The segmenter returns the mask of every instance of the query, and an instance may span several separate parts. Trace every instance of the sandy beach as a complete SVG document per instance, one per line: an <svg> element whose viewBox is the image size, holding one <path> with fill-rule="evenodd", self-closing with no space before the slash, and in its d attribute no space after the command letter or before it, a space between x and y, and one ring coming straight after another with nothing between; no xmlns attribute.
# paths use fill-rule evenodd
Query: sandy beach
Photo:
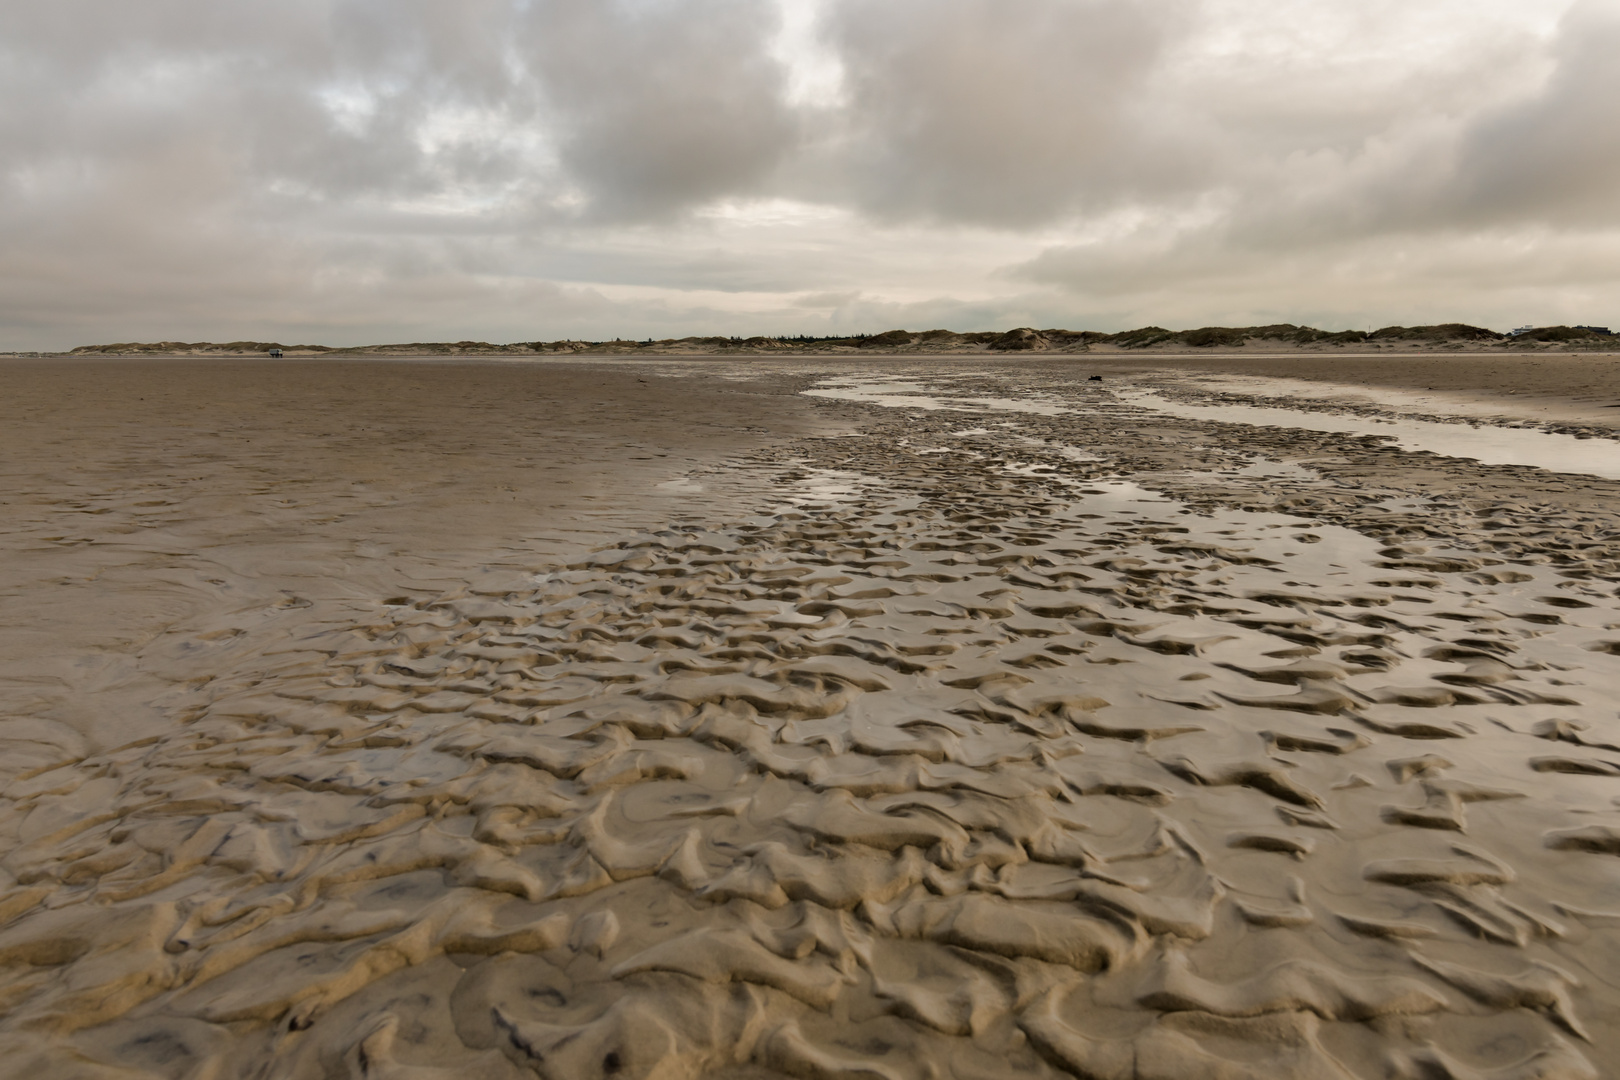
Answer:
<svg viewBox="0 0 1620 1080"><path fill-rule="evenodd" d="M1620 1033L1620 371L1608 355L1312 354L812 359L0 360L0 1075L130 1080L743 1078L1221 1080L1573 1080L1614 1075Z"/></svg>

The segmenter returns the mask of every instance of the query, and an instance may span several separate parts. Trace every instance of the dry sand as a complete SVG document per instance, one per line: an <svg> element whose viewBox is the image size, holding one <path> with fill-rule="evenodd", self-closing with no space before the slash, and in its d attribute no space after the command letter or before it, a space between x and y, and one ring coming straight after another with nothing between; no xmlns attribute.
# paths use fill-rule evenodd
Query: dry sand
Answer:
<svg viewBox="0 0 1620 1080"><path fill-rule="evenodd" d="M1563 1080L1611 1075L1620 1056L1620 482L1404 451L1372 438L1169 417L1126 403L1121 387L1216 404L1244 396L1211 376L1268 375L1478 395L1457 357L1198 364L1077 357L1060 362L122 362L4 363L0 423L0 1075L188 1080L747 1077L1456 1078ZM1484 406L1520 421L1599 424L1616 380L1589 357L1496 374ZM875 403L802 396L831 381Z"/></svg>

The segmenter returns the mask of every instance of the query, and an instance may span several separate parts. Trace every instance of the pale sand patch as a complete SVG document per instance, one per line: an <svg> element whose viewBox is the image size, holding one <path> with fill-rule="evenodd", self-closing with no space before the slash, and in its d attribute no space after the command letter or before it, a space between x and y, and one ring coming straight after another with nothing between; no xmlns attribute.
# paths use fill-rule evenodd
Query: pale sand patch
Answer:
<svg viewBox="0 0 1620 1080"><path fill-rule="evenodd" d="M659 365L205 365L7 369L5 576L7 782L0 807L0 1045L16 1075L210 1077L1347 1077L1594 1077L1620 1054L1620 736L1612 703L1620 697L1620 483L1412 454L1337 434L1243 428L1132 409L1071 364L985 364L894 367L907 385L954 373L947 392L965 400L1038 399L1038 413L894 409L792 395L828 373L823 366L683 365L684 379L659 379Z"/></svg>

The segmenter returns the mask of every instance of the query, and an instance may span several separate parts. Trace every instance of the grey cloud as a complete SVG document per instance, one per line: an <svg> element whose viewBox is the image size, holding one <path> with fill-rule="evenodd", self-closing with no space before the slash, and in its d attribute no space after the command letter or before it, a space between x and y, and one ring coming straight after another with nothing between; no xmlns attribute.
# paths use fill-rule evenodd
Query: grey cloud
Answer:
<svg viewBox="0 0 1620 1080"><path fill-rule="evenodd" d="M794 117L781 101L781 71L764 53L775 24L768 6L741 0L467 0L335 0L319 3L217 5L179 0L128 5L66 0L58 5L10 5L0 16L0 40L10 42L4 92L18 107L3 124L8 164L33 176L80 163L122 192L145 170L226 169L219 196L236 202L270 189L283 197L267 201L280 215L293 212L287 195L301 196L311 213L341 201L375 204L433 196L487 197L508 212L544 210L561 195L604 216L661 214L758 188L794 141ZM179 202L195 210L195 190Z"/></svg>
<svg viewBox="0 0 1620 1080"><path fill-rule="evenodd" d="M1164 325L1299 323L1334 329L1432 322L1438 317L1504 329L1531 320L1543 323L1605 322L1615 312L1613 297L1620 280L1619 235L1612 233L1542 237L1529 245L1521 235L1391 234L1270 252L1228 250L1209 243L1131 262L1109 258L1110 253L1069 249L1052 252L1031 265L1025 279L1054 287L1046 306L1058 309L1064 296L1072 309L1084 310L1095 329L1121 328L1154 322Z"/></svg>
<svg viewBox="0 0 1620 1080"><path fill-rule="evenodd" d="M1224 320L1242 311L1327 322L1381 305L1470 303L1585 304L1616 279L1613 231L1620 228L1620 1L1579 0L1550 39L1496 35L1464 0L1425 0L1457 15L1420 48L1382 48L1377 26L1413 8L1388 0L821 0L817 40L843 73L838 100L799 100L777 56L778 8L765 0L58 0L0 6L0 348L157 336L322 337L521 337L691 331L873 329L883 320L967 328L987 321ZM1281 12L1319 28L1257 44ZM806 212L750 215L751 200L781 200ZM1333 34L1365 35L1344 57Z"/></svg>
<svg viewBox="0 0 1620 1080"><path fill-rule="evenodd" d="M1059 243L1003 271L1009 278L1051 286L1091 301L1142 311L1190 304L1207 312L1264 311L1257 298L1294 298L1271 313L1365 309L1375 296L1386 311L1412 302L1437 317L1441 309L1490 322L1490 311L1518 303L1588 319L1604 317L1599 283L1615 280L1612 233L1620 220L1620 69L1612 62L1620 43L1620 6L1610 0L1583 0L1563 17L1547 53L1550 75L1530 93L1504 94L1499 84L1524 72L1502 70L1503 55L1481 55L1449 72L1444 93L1417 94L1423 79L1412 74L1407 95L1373 94L1382 107L1340 112L1332 144L1304 138L1281 141L1248 111L1246 126L1228 132L1224 141L1239 150L1211 177L1205 211L1179 223L1168 201L1124 233L1082 243ZM1470 87L1481 104L1466 109L1463 87ZM1215 95L1210 115L1219 116L1224 103Z"/></svg>
<svg viewBox="0 0 1620 1080"><path fill-rule="evenodd" d="M847 130L839 147L860 203L886 216L926 216L1017 226L1038 223L1078 209L1105 207L1120 198L1182 187L1195 160L1153 118L1151 85L1159 58L1193 7L1182 0L1026 0L1011 6L1000 0L838 0L829 11L826 33L844 61L848 96Z"/></svg>
<svg viewBox="0 0 1620 1080"><path fill-rule="evenodd" d="M528 289L519 235L537 243L572 220L656 217L759 186L792 141L792 115L781 102L780 71L764 52L774 26L768 6L732 0L532 0L289 0L285 3L63 0L0 6L0 229L11 268L0 271L0 336L5 344L34 342L57 327L59 345L90 336L128 337L122 326L165 323L169 336L196 337L184 327L273 323L293 313L324 323L323 303L337 295L352 297L355 322L391 289L402 321L416 317L415 283L445 270L455 288L499 296Z"/></svg>
<svg viewBox="0 0 1620 1080"><path fill-rule="evenodd" d="M794 301L794 306L809 309L836 309L848 307L859 299L861 294L857 291L847 291L845 292L824 292L805 295Z"/></svg>
<svg viewBox="0 0 1620 1080"><path fill-rule="evenodd" d="M650 247L608 247L589 233L576 239L549 242L540 250L524 253L520 262L525 272L540 278L561 281L646 286L659 286L678 280L687 289L726 292L784 293L820 287L840 279L834 258L796 260L793 266L784 266L780 259L716 247L712 238L689 234L685 244Z"/></svg>
<svg viewBox="0 0 1620 1080"><path fill-rule="evenodd" d="M1368 116L1357 146L1339 157L1333 170L1306 178L1274 152L1260 160L1281 165L1272 183L1253 177L1226 223L1233 242L1269 247L1297 245L1308 239L1336 242L1380 235L1442 238L1487 230L1605 226L1620 222L1620 71L1613 59L1620 47L1620 5L1613 0L1581 0L1562 18L1546 56L1550 75L1531 93L1504 96L1495 90L1506 55L1481 55L1473 69L1453 72L1448 93L1412 94L1408 101ZM1480 102L1471 108L1455 97L1461 88L1471 88Z"/></svg>
<svg viewBox="0 0 1620 1080"><path fill-rule="evenodd" d="M1610 0L1585 0L1566 15L1553 55L1556 66L1544 89L1533 97L1490 114L1469 131L1461 147L1458 164L1461 201L1475 220L1508 217L1556 224L1620 224L1620 5Z"/></svg>
<svg viewBox="0 0 1620 1080"><path fill-rule="evenodd" d="M563 166L599 215L662 216L722 197L759 193L797 141L798 119L784 101L784 74L767 50L778 23L770 7L753 0L539 0L523 20L523 49L556 112Z"/></svg>

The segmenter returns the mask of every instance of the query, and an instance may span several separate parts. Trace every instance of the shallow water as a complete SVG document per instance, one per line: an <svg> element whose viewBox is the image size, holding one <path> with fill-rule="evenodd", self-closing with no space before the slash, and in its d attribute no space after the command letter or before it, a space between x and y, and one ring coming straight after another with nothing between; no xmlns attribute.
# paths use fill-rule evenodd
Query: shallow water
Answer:
<svg viewBox="0 0 1620 1080"><path fill-rule="evenodd" d="M865 403L889 407L972 412L985 411L1021 412L1045 416L1057 416L1072 412L1070 407L1036 395L1016 398L1005 397L956 395L910 380L851 377L838 377L802 393L808 396Z"/></svg>
<svg viewBox="0 0 1620 1080"><path fill-rule="evenodd" d="M1289 398L1320 405L1332 406L1337 403L1378 406L1392 412L1427 416L1444 415L1501 421L1510 416L1526 416L1553 411L1547 403L1518 397L1511 391L1490 400L1455 392L1405 390L1383 387L1325 383L1304 379L1252 376L1198 376L1195 385L1201 390L1268 398Z"/></svg>
<svg viewBox="0 0 1620 1080"><path fill-rule="evenodd" d="M1115 390L1116 400L1174 416L1264 427L1287 428L1385 437L1404 450L1423 451L1495 465L1524 465L1560 472L1620 479L1620 442L1611 439L1585 438L1531 429L1478 424L1452 424L1401 417L1371 417L1306 410L1229 404L1201 405L1171 400L1153 391ZM803 393L807 395L891 407L933 410L1019 412L1051 417L1075 414L1078 410L1043 396L958 396L918 380L841 377ZM1256 463L1247 473L1299 477L1307 471L1286 463ZM1427 400L1409 394L1397 403L1409 406ZM978 427L953 434L976 435L986 432Z"/></svg>
<svg viewBox="0 0 1620 1080"><path fill-rule="evenodd" d="M1316 471L1292 462L1279 462L1259 455L1250 464L1233 471L1233 475L1273 478L1285 478L1310 480L1321 479Z"/></svg>
<svg viewBox="0 0 1620 1080"><path fill-rule="evenodd" d="M1404 450L1423 451L1495 465L1524 465L1560 472L1620 479L1620 441L1597 438L1585 439L1537 430L1484 425L1452 424L1403 418L1377 418L1294 409L1227 404L1199 405L1168 399L1153 391L1116 391L1120 402L1179 417L1244 425L1387 437Z"/></svg>

